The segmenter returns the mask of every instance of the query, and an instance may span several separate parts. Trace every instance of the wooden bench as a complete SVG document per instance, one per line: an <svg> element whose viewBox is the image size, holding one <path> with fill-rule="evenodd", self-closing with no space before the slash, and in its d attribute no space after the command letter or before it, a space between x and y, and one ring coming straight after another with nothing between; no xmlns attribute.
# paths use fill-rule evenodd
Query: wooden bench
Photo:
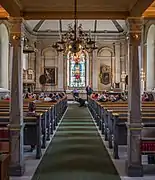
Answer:
<svg viewBox="0 0 155 180"><path fill-rule="evenodd" d="M0 154L0 180L9 180L9 172L8 174L10 159L10 155L8 154Z"/></svg>
<svg viewBox="0 0 155 180"><path fill-rule="evenodd" d="M127 131L126 124L128 116L128 106L127 102L117 102L103 103L97 102L93 100L90 100L91 104L90 103L89 108L93 116L100 128L103 132L105 136L105 140L108 140L109 144L109 147L112 148L112 136L113 138L113 142L114 146L113 153L114 158L119 158L118 155L118 145L126 145L127 143ZM142 105L142 121L144 124L144 126L146 126L150 128L155 125L155 102L151 101L153 102L144 102ZM100 126L100 124L101 120L102 122ZM104 128L103 126L104 123Z"/></svg>

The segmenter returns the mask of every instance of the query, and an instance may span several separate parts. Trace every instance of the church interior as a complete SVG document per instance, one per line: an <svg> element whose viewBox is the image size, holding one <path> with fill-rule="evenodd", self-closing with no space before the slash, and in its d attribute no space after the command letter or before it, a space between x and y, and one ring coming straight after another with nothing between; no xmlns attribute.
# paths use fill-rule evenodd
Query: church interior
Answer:
<svg viewBox="0 0 155 180"><path fill-rule="evenodd" d="M94 1L90 0L57 0L50 1L32 0L0 0L0 180L88 180L155 180L155 174L155 0L98 0Z"/></svg>

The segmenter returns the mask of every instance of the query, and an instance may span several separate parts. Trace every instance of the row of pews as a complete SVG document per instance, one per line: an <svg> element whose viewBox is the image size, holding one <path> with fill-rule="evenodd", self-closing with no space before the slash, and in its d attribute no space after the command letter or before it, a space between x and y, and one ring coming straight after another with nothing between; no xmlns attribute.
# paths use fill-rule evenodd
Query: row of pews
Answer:
<svg viewBox="0 0 155 180"><path fill-rule="evenodd" d="M110 149L113 149L113 158L115 159L119 159L119 154L118 147L122 145L127 145L127 132L128 110L128 102L123 101L117 102L98 102L94 100L90 97L89 100L88 107L99 128L104 136L105 141L108 141L108 145ZM155 104L154 100L149 102L143 102L141 106L141 115L143 127L142 129L141 140L141 155L148 155L148 157L154 156L155 154ZM148 158L148 164L155 164L155 158Z"/></svg>
<svg viewBox="0 0 155 180"><path fill-rule="evenodd" d="M27 117L25 116L28 111L28 106L29 102L34 100L24 100L23 105L23 115L24 131L23 133L24 145L34 146L36 149L35 159L40 159L42 155L42 148L45 149L47 141L49 141L51 136L56 128L65 111L67 107L67 98L65 95L64 97L56 102L46 102L44 101L40 102L36 102L36 115L32 117ZM8 101L2 100L4 101L0 101L0 179L9 179L8 173L8 169L9 163L9 156L11 148L9 125L10 121L10 106L9 101Z"/></svg>

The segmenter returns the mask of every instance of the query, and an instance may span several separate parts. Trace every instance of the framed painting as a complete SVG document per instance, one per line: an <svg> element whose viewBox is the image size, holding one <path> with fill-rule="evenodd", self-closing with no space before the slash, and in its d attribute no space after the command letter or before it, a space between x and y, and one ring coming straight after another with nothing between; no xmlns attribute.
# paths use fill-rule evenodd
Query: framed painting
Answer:
<svg viewBox="0 0 155 180"><path fill-rule="evenodd" d="M57 67L45 67L44 69L44 73L46 77L46 85L50 85L53 86L57 85Z"/></svg>
<svg viewBox="0 0 155 180"><path fill-rule="evenodd" d="M100 67L100 82L105 85L107 85L111 83L111 70L110 66L104 65Z"/></svg>

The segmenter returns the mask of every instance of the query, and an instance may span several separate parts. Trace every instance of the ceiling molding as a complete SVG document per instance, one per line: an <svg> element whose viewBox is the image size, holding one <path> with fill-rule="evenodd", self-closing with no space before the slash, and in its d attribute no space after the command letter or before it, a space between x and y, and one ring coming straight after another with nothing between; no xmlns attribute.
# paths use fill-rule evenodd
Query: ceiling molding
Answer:
<svg viewBox="0 0 155 180"><path fill-rule="evenodd" d="M116 20L112 20L112 22L118 31L119 32L123 32L124 30L121 26Z"/></svg>
<svg viewBox="0 0 155 180"><path fill-rule="evenodd" d="M35 31L36 33L43 24L45 20L40 20L35 26L33 29L34 33Z"/></svg>
<svg viewBox="0 0 155 180"><path fill-rule="evenodd" d="M31 11L31 12L26 11L22 13L22 17L26 20L39 20L37 19L44 20L50 20L64 19L68 20L69 19L74 19L74 12L72 11L60 11L50 12L52 11L46 12L48 11L44 12L39 11L37 12ZM129 12L127 11L120 11L122 12L116 11L88 11L86 12L82 11L78 11L77 14L77 19L96 19L100 20L101 19L125 19L129 16Z"/></svg>

